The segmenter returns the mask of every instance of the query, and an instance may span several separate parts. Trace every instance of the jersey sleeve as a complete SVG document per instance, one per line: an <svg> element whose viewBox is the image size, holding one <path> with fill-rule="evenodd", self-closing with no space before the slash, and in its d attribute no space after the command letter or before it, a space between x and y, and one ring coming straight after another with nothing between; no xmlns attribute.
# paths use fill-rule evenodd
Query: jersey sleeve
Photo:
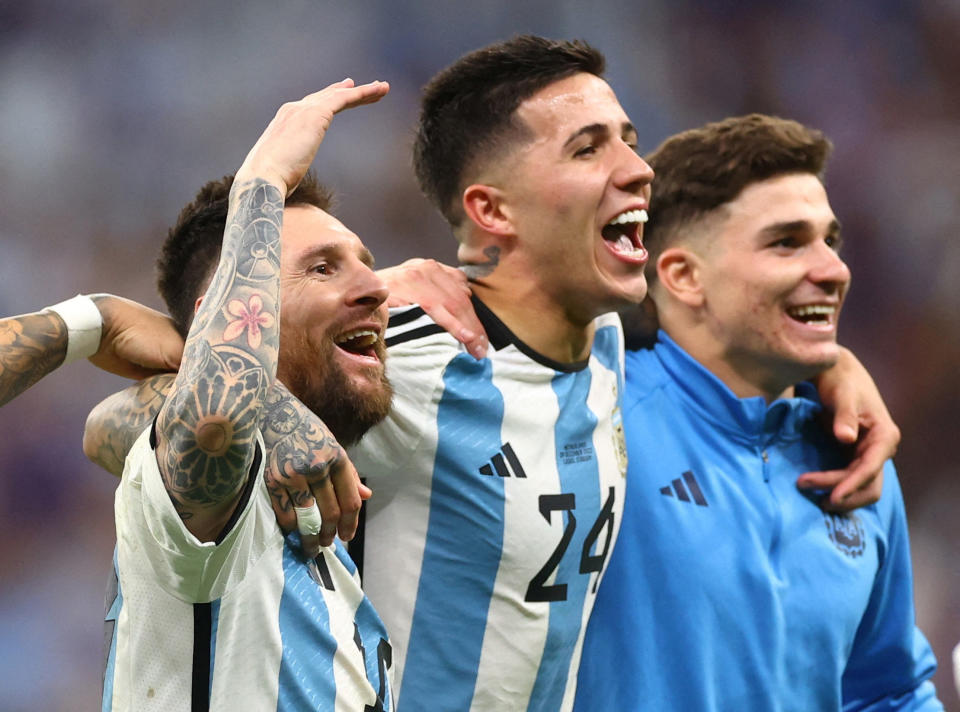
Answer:
<svg viewBox="0 0 960 712"><path fill-rule="evenodd" d="M246 497L218 542L202 542L187 530L175 509L162 480L148 429L137 439L127 458L123 475L116 494L115 513L120 567L135 576L152 579L166 592L184 601L202 603L219 598L241 582L248 571L278 533L272 511L263 490L263 456L258 454L248 477L255 478L244 490ZM257 438L258 453L263 453L263 441L258 431Z"/></svg>
<svg viewBox="0 0 960 712"><path fill-rule="evenodd" d="M894 467L888 461L884 473L884 492L878 506L887 523L887 536L879 571L874 584L867 610L860 624L842 680L844 712L863 711L923 710L932 712L945 709L938 700L931 678L936 668L936 661L931 647L915 623L911 564L906 516L901 491Z"/></svg>

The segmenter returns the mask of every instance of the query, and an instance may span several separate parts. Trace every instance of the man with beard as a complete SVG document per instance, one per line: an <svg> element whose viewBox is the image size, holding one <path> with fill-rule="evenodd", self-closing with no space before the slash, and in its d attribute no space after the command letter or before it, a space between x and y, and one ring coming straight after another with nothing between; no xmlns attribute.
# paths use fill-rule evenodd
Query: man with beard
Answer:
<svg viewBox="0 0 960 712"><path fill-rule="evenodd" d="M391 396L382 371L385 286L372 271L372 257L355 235L325 211L324 191L304 174L336 112L380 99L389 89L382 81L359 86L345 80L281 108L233 178L207 185L182 213L165 246L161 284L175 318L187 337L180 373L110 398L90 416L84 449L108 466L130 447L116 499L118 589L107 618L116 621L104 679L104 710L212 709L392 709L389 673L391 654L383 624L360 590L355 568L341 545L314 553L294 534L285 537L275 523L270 496L296 508L301 534L317 543L321 519L314 502L281 491L268 492L262 474L266 468L280 479L295 472L315 486L337 471L358 500L356 473L319 415L344 442L350 442L385 414ZM354 406L360 402L370 406L360 415Z"/></svg>

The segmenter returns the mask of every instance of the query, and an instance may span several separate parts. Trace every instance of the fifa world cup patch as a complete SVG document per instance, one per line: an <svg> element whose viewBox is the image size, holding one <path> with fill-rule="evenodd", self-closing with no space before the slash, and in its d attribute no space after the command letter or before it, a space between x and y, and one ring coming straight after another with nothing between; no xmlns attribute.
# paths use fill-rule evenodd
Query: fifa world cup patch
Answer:
<svg viewBox="0 0 960 712"><path fill-rule="evenodd" d="M863 524L858 516L852 513L839 514L833 513L824 513L824 519L829 537L841 552L852 558L860 557L864 552L866 542Z"/></svg>

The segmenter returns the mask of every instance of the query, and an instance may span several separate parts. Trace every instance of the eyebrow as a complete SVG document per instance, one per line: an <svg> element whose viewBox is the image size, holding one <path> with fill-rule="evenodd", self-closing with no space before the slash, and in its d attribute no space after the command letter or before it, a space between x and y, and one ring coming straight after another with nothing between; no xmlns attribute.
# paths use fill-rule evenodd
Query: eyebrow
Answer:
<svg viewBox="0 0 960 712"><path fill-rule="evenodd" d="M806 220L796 220L794 221L786 221L772 224L767 226L762 229L761 233L770 236L776 236L794 232L806 232L812 230L813 224ZM841 228L840 222L834 218L827 227L827 234L833 236L839 236Z"/></svg>
<svg viewBox="0 0 960 712"><path fill-rule="evenodd" d="M563 146L566 148L577 139L584 135L601 136L605 136L609 135L609 129L607 125L602 123L594 123L582 127L569 136ZM638 134L634 126L629 122L624 122L621 126L621 136L628 136L636 140Z"/></svg>
<svg viewBox="0 0 960 712"><path fill-rule="evenodd" d="M366 266L372 270L375 266L375 260L373 255L371 251L364 246L360 251L358 255L360 261L364 263Z"/></svg>
<svg viewBox="0 0 960 712"><path fill-rule="evenodd" d="M297 265L303 265L308 263L319 257L325 257L334 256L346 249L343 243L335 242L328 242L309 248L300 254L297 261ZM375 261L373 255L367 247L361 247L357 252L358 259L370 269L374 268Z"/></svg>

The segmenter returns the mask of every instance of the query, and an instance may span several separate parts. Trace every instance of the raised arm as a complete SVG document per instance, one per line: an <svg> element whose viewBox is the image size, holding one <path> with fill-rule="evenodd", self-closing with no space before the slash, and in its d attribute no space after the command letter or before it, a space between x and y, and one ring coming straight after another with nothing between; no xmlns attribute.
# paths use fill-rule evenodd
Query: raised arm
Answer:
<svg viewBox="0 0 960 712"><path fill-rule="evenodd" d="M87 358L102 369L128 378L142 378L159 371L175 370L179 364L182 350L182 340L168 317L135 302L108 294L97 294L89 296L80 296L38 312L0 319L0 405L5 404L61 365L80 358Z"/></svg>
<svg viewBox="0 0 960 712"><path fill-rule="evenodd" d="M275 381L279 343L280 292L280 236L284 199L306 172L334 115L344 109L378 100L389 88L381 81L356 87L347 79L298 101L283 106L248 155L237 173L232 190L220 261L188 335L181 368L157 419L157 462L168 493L188 529L201 540L214 540L236 503L256 447L256 435L266 395Z"/></svg>

